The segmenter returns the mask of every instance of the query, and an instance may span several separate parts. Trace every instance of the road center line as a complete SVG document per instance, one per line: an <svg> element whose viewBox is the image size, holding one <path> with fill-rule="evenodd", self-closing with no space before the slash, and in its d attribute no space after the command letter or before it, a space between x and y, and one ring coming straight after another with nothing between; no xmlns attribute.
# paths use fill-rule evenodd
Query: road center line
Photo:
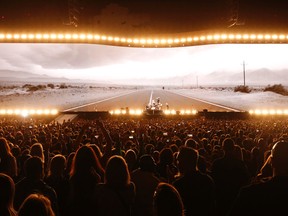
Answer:
<svg viewBox="0 0 288 216"><path fill-rule="evenodd" d="M151 106L152 105L153 91L154 90L151 90L150 99L149 100L149 104L147 105Z"/></svg>

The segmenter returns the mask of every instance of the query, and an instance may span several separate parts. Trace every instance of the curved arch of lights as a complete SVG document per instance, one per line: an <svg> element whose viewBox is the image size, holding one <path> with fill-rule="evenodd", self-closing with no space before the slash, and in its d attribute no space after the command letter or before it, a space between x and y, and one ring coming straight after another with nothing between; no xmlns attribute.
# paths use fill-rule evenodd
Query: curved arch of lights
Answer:
<svg viewBox="0 0 288 216"><path fill-rule="evenodd" d="M112 35L107 35L103 34L66 32L65 33L49 32L31 32L27 33L23 32L0 32L0 43L82 43L95 44L130 47L143 47L152 48L179 47L214 44L239 44L276 43L288 43L288 33L258 33L224 32L216 32L212 33L207 31L196 32L181 34L167 35L148 37L124 37Z"/></svg>

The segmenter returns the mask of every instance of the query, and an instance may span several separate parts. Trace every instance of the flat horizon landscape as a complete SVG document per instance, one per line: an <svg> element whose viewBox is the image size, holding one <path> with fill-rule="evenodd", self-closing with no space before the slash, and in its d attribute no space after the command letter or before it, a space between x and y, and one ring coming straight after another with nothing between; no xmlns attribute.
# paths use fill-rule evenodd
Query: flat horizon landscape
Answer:
<svg viewBox="0 0 288 216"><path fill-rule="evenodd" d="M0 85L0 109L22 109L55 108L61 111L77 106L103 100L108 100L112 97L116 97L121 94L136 91L143 89L161 89L161 87L118 86L108 85L99 86L86 83L67 83L64 87L59 83L54 83L52 88L47 86L44 88L31 91L28 86L24 87L25 81L21 83L16 83L9 85ZM263 92L263 88L259 87L254 87L250 93L234 92L234 86L226 87L198 87L200 88L190 87L186 88L180 86L174 87L167 87L162 91L171 91L188 97L192 97L238 109L248 111L252 109L288 109L288 102L287 97L273 92ZM41 87L41 83L35 83L35 86L40 85Z"/></svg>

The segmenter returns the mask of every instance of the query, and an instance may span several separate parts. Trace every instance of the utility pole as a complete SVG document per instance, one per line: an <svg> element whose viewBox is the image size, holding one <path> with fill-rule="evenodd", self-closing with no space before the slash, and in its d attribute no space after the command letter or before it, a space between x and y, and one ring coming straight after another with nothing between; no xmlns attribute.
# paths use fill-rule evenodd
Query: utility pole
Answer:
<svg viewBox="0 0 288 216"><path fill-rule="evenodd" d="M246 68L245 67L246 65L244 60L242 66L243 64L243 74L244 84L244 88L246 85Z"/></svg>

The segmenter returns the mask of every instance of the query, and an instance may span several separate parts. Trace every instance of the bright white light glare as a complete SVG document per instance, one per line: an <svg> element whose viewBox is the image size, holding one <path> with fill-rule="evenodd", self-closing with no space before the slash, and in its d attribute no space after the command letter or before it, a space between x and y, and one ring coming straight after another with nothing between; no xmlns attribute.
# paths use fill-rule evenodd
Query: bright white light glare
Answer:
<svg viewBox="0 0 288 216"><path fill-rule="evenodd" d="M268 34L252 34L242 33L234 34L225 33L213 34L204 34L202 33L198 35L196 34L185 37L170 37L169 39L153 38L146 39L142 38L142 39L130 37L130 38L120 37L115 35L113 36L100 35L91 33L66 33L64 34L55 32L53 33L45 32L47 33L24 33L20 32L10 33L6 33L0 32L0 41L12 41L16 42L19 41L23 42L27 41L28 42L35 40L35 42L42 42L42 40L54 42L63 42L63 38L68 41L73 38L73 42L82 42L87 40L91 42L100 40L104 45L106 40L110 44L114 42L116 46L119 42L124 43L120 45L129 46L133 43L136 46L142 46L146 44L157 46L159 43L163 46L171 47L171 45L180 46L184 46L188 43L194 42L202 44L208 44L212 42L215 43L228 40L235 40L235 39L239 42L243 41L248 42L254 43L259 42L269 42L278 43L276 42L282 43L288 39L288 35L283 32L282 34L274 34L276 33Z"/></svg>
<svg viewBox="0 0 288 216"><path fill-rule="evenodd" d="M27 35L25 34L21 34L21 39L27 39Z"/></svg>
<svg viewBox="0 0 288 216"><path fill-rule="evenodd" d="M29 115L29 111L27 110L22 110L21 113L22 118L23 117L27 117Z"/></svg>
<svg viewBox="0 0 288 216"><path fill-rule="evenodd" d="M50 35L49 37L49 34L44 34L43 37L45 39L49 39ZM51 39L57 39L55 38L57 37L53 38L51 34ZM54 34L53 34L53 36L57 36Z"/></svg>
<svg viewBox="0 0 288 216"><path fill-rule="evenodd" d="M7 109L1 109L0 111L0 115L20 115L24 117L28 116L29 115L36 115L34 114L41 115L43 114L48 115L54 115L58 114L58 110L54 109L48 110L50 109L43 109L45 110L37 109L39 110L29 109L31 110L25 109Z"/></svg>
<svg viewBox="0 0 288 216"><path fill-rule="evenodd" d="M132 115L141 115L142 114L142 110L138 109L134 110L135 109L131 109L130 111L129 109L129 114Z"/></svg>
<svg viewBox="0 0 288 216"><path fill-rule="evenodd" d="M93 39L93 35L92 34L88 34L87 37L88 41L89 40Z"/></svg>
<svg viewBox="0 0 288 216"><path fill-rule="evenodd" d="M220 38L221 37L217 34L213 36L214 40L219 40Z"/></svg>
<svg viewBox="0 0 288 216"><path fill-rule="evenodd" d="M81 40L85 40L87 36L85 35L87 34L80 34L80 38Z"/></svg>
<svg viewBox="0 0 288 216"><path fill-rule="evenodd" d="M257 109L255 110L251 110L250 109L249 114L254 115L261 115L265 116L270 115L288 115L288 111L287 109L283 110L278 109L278 110L273 109L267 110L268 109L259 110L261 109Z"/></svg>
<svg viewBox="0 0 288 216"><path fill-rule="evenodd" d="M221 37L221 39L226 40L227 39L227 35L226 34L222 34Z"/></svg>
<svg viewBox="0 0 288 216"><path fill-rule="evenodd" d="M94 39L97 40L101 39L100 35L94 35Z"/></svg>
<svg viewBox="0 0 288 216"><path fill-rule="evenodd" d="M5 115L7 113L6 110L2 109L1 108L0 113L1 115Z"/></svg>
<svg viewBox="0 0 288 216"><path fill-rule="evenodd" d="M248 34L244 34L243 37L243 39L247 40L248 38L249 40L249 35Z"/></svg>
<svg viewBox="0 0 288 216"><path fill-rule="evenodd" d="M51 115L57 115L58 114L58 110L54 109L53 109L50 111Z"/></svg>
<svg viewBox="0 0 288 216"><path fill-rule="evenodd" d="M15 39L19 39L20 37L20 35L18 34L14 34L13 37Z"/></svg>

